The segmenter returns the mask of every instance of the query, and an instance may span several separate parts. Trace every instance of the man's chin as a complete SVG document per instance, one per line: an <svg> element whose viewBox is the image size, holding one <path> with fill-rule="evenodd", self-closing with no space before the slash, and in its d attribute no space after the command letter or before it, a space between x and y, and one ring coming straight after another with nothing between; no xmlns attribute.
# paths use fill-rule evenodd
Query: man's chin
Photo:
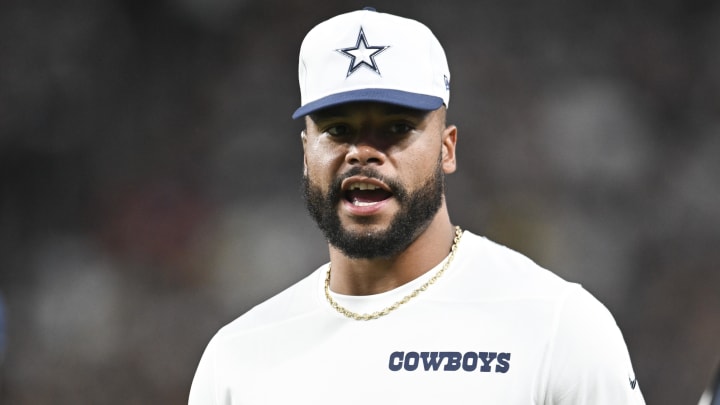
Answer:
<svg viewBox="0 0 720 405"><path fill-rule="evenodd" d="M353 224L349 226L344 226L337 230L330 242L333 246L344 253L347 257L358 259L371 259L391 257L398 254L405 249L411 240L408 240L407 234L399 233L397 229L390 225L372 224Z"/></svg>
<svg viewBox="0 0 720 405"><path fill-rule="evenodd" d="M382 224L368 218L359 218L358 220L352 221L345 221L341 222L341 232L352 237L370 237L382 235L390 228L390 224Z"/></svg>

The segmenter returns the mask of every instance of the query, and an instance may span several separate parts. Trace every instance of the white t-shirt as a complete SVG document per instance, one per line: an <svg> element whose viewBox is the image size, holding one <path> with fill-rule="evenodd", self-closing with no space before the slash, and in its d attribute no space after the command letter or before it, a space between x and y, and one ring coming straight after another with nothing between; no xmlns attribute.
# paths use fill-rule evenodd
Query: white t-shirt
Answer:
<svg viewBox="0 0 720 405"><path fill-rule="evenodd" d="M199 364L190 393L189 405L290 404L574 404L645 404L621 333L608 310L579 285L565 281L516 252L465 231L449 269L425 291L385 317L368 321L348 319L330 307L323 293L327 264L285 291L259 305L220 330L210 342ZM339 303L357 313L373 312L391 304L417 288L441 268L442 263L423 276L390 292L369 296L334 296Z"/></svg>

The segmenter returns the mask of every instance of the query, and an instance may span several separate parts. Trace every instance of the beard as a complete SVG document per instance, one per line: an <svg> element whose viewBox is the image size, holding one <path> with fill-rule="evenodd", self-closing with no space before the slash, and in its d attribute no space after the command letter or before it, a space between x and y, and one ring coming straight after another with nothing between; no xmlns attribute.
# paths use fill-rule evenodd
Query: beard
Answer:
<svg viewBox="0 0 720 405"><path fill-rule="evenodd" d="M355 167L334 180L326 194L304 174L302 180L303 195L308 211L329 243L349 257L358 259L389 258L397 255L406 249L428 226L442 205L445 183L445 176L442 167L440 157L433 172L415 191L410 192L400 183L391 179L384 179L375 169L369 168ZM342 226L337 208L343 196L341 186L342 180L357 175L363 175L381 180L389 186L400 206L398 213L394 216L386 230L372 232L351 232Z"/></svg>

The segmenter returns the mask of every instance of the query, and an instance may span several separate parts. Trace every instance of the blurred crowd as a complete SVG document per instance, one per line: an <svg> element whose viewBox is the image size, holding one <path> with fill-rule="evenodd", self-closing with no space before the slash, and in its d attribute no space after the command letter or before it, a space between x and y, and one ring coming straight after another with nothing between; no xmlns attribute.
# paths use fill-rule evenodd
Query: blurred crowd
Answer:
<svg viewBox="0 0 720 405"><path fill-rule="evenodd" d="M205 344L219 327L327 261L326 245L305 212L299 189L302 161L299 133L303 126L289 117L298 104L297 55L303 35L322 19L369 4L289 0L67 0L0 1L0 404L184 404L192 376ZM449 119L459 127L458 172L447 179L449 209L455 223L520 251L569 280L580 282L611 309L624 333L648 404L695 404L720 361L720 71L720 6L711 1L660 0L647 5L621 1L479 2L468 0L425 2L394 0L375 5L380 10L425 21L444 44L453 77Z"/></svg>

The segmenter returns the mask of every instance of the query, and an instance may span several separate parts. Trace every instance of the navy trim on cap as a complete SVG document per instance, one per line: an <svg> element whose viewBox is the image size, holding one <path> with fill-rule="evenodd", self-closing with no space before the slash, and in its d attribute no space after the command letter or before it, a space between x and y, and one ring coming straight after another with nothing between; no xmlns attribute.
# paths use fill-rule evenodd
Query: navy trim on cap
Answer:
<svg viewBox="0 0 720 405"><path fill-rule="evenodd" d="M336 105L352 102L365 101L386 103L426 111L432 111L442 106L445 103L441 97L407 92L399 90L370 88L349 91L331 95L311 102L297 109L292 116L293 120L314 112L321 109Z"/></svg>

